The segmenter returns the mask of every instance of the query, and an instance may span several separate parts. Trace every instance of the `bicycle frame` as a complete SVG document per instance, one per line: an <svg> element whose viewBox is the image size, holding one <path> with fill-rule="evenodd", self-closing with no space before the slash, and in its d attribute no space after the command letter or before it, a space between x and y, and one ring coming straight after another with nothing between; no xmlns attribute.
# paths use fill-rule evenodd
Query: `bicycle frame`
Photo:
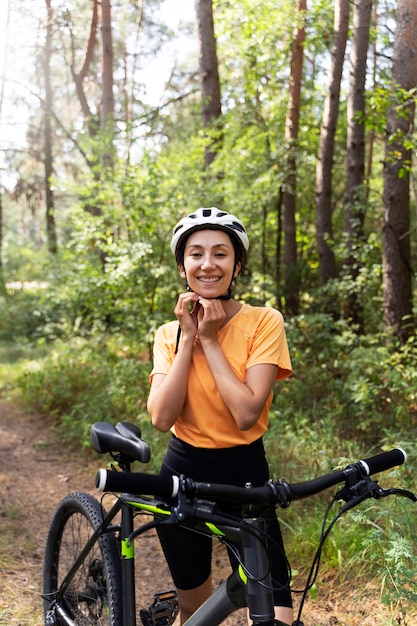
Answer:
<svg viewBox="0 0 417 626"><path fill-rule="evenodd" d="M187 621L187 626L216 626L237 609L247 607L254 626L278 626L279 622L274 620L274 605L267 539L265 513L273 507L287 508L292 501L312 496L338 484L345 484L332 498L332 503L341 500L345 503L322 534L303 594L296 623L299 624L304 600L317 574L323 544L335 522L345 512L371 497L377 499L395 494L416 502L417 498L412 492L399 488L383 489L370 476L404 463L407 455L400 447L358 461L344 468L302 483L289 483L283 479L257 487L197 482L184 476L169 476L129 471L134 460L144 463L149 461L150 451L137 426L122 421L116 427L104 422L91 426L91 442L97 452L110 454L123 471L100 469L96 476L96 487L100 492L121 494L107 514L94 496L80 492L70 494L61 501L53 516L47 539L44 573L44 609L46 626L55 626L59 624L76 625L69 613L74 612L85 624L84 615L91 616L94 624L101 615L111 618L113 626L136 626L135 569L135 537L160 524L174 524L219 540L238 552L238 567ZM170 626L179 608L175 592L155 593L153 606L139 612L145 626ZM216 501L240 503L243 515L236 518L217 511ZM136 517L141 514L153 515L153 521L134 528ZM57 590L61 552L63 556L63 577ZM75 532L73 537L71 522L75 515ZM84 535L88 528L92 528L92 534ZM69 541L66 541L67 520Z"/></svg>
<svg viewBox="0 0 417 626"><path fill-rule="evenodd" d="M274 606L268 556L265 544L265 521L260 516L245 518L242 527L232 526L229 519L224 518L223 524L221 515L206 510L202 519L187 519L178 523L187 528L214 538L226 539L242 545L244 569L241 564L187 621L187 626L216 626L235 610L248 606L250 616L254 624L272 625L274 618ZM136 626L135 561L135 537L145 532L162 520L167 521L171 514L171 509L161 501L144 496L134 496L130 494L121 494L110 510L105 516L99 528L92 533L73 565L63 580L56 594L56 602L59 603L71 581L100 536L106 533L119 532L122 572L123 604L123 626ZM152 514L157 521L143 525L135 530L134 520L137 513ZM75 624L62 608L59 615L71 626ZM121 511L121 521L117 524L112 523Z"/></svg>

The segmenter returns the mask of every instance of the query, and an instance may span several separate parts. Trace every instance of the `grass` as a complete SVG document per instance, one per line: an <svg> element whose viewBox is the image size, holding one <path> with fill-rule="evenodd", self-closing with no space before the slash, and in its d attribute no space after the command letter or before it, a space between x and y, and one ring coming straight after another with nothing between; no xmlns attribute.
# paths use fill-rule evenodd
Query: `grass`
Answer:
<svg viewBox="0 0 417 626"><path fill-rule="evenodd" d="M17 534L15 526L11 523L10 519L7 519L2 512L0 519L0 569L8 568L15 560L15 555L10 550L10 546L13 545Z"/></svg>
<svg viewBox="0 0 417 626"><path fill-rule="evenodd" d="M24 372L42 368L44 359L50 357L50 346L41 343L33 344L22 339L17 342L0 342L0 397L7 398L16 397L20 392L17 382Z"/></svg>

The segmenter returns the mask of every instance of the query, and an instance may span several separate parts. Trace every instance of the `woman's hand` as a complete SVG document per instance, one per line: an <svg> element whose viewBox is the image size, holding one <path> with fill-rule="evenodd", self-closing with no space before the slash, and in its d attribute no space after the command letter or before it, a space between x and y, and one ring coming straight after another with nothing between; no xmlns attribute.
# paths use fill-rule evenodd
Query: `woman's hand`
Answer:
<svg viewBox="0 0 417 626"><path fill-rule="evenodd" d="M181 328L181 331L184 337L190 336L195 337L198 329L198 313L200 309L200 305L199 303L200 297L193 292L187 292L179 295L178 301L174 310L174 313L178 320Z"/></svg>
<svg viewBox="0 0 417 626"><path fill-rule="evenodd" d="M197 327L200 339L211 339L217 340L217 334L226 321L227 316L221 300L215 299L208 299L200 298L198 302L199 307L196 315L197 321Z"/></svg>

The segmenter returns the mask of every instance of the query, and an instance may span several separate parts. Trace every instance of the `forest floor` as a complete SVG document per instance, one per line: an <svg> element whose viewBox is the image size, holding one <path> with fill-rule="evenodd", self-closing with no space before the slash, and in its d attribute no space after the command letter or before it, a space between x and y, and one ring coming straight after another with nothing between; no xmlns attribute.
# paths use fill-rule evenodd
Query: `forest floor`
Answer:
<svg viewBox="0 0 417 626"><path fill-rule="evenodd" d="M0 400L0 625L25 626L41 626L43 619L41 598L43 550L50 518L60 499L70 491L86 491L95 495L94 478L100 462L85 451L68 451L62 447L56 436L40 415L28 413L18 405ZM417 626L417 616L404 615L397 609L390 610L379 602L379 588L365 587L362 580L360 596L351 583L340 588L337 580L329 580L315 601L309 599L303 614L305 626L390 626L397 624L404 626ZM155 533L140 541L138 556L142 564L138 596L142 608L151 604L156 580L160 591L169 590L172 585ZM214 574L216 585L226 576L227 559L220 545L215 548ZM242 614L238 614L228 623L241 626L245 624Z"/></svg>

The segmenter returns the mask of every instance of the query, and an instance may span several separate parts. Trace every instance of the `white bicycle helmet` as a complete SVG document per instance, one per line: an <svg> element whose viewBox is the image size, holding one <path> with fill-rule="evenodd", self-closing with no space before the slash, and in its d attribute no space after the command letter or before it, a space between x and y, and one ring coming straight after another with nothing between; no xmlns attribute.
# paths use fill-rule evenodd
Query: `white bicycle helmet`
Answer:
<svg viewBox="0 0 417 626"><path fill-rule="evenodd" d="M217 226L226 231L230 231L240 242L247 253L249 246L249 242L244 225L236 216L225 211L222 211L215 207L208 208L198 208L196 211L181 219L175 227L173 236L171 242L171 250L175 256L179 242L186 233L190 234L195 230L200 230L206 226L210 227Z"/></svg>

